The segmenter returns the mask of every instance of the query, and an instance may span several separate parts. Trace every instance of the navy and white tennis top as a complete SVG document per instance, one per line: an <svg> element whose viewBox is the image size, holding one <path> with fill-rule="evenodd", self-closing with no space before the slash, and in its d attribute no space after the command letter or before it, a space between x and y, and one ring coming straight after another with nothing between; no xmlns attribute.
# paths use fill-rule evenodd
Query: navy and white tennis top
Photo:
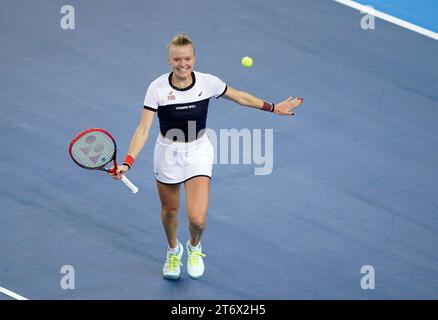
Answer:
<svg viewBox="0 0 438 320"><path fill-rule="evenodd" d="M175 87L172 83L172 73L167 73L157 78L149 86L144 101L144 108L158 113L161 134L165 137L172 139L173 141L186 142L196 140L200 132L205 130L209 101L211 97L219 98L226 92L227 88L226 84L216 76L209 74L197 72L192 72L192 84L188 87L182 89ZM177 132L181 134L173 134ZM184 134L183 138L180 136Z"/></svg>

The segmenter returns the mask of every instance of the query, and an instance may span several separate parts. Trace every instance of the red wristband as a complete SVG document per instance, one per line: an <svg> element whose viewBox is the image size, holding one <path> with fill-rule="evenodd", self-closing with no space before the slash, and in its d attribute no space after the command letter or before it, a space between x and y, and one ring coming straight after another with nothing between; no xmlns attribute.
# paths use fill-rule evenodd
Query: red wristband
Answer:
<svg viewBox="0 0 438 320"><path fill-rule="evenodd" d="M269 112L273 112L274 108L274 104L269 103L265 101L264 100L262 110Z"/></svg>
<svg viewBox="0 0 438 320"><path fill-rule="evenodd" d="M126 164L130 167L132 167L132 164L133 166L135 160L131 155L127 155L124 160L124 164Z"/></svg>

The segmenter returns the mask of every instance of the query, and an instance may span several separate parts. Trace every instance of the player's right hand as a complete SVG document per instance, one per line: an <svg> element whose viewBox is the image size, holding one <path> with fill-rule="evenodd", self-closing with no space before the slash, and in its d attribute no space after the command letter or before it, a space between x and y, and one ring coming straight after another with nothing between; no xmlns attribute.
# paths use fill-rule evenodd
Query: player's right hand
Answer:
<svg viewBox="0 0 438 320"><path fill-rule="evenodd" d="M117 180L120 180L125 173L129 170L129 167L126 165L122 165L118 166L116 171L113 173L112 173L114 170L115 169L114 166L108 172L111 177Z"/></svg>

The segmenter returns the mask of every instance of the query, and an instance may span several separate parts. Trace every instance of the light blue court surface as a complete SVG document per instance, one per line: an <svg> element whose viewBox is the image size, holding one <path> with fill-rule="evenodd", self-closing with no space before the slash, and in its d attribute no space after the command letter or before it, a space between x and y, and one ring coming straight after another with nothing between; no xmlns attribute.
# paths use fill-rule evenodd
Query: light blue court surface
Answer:
<svg viewBox="0 0 438 320"><path fill-rule="evenodd" d="M436 299L438 294L438 42L381 20L375 30L361 30L358 11L331 1L302 0L248 1L125 1L71 1L76 15L75 31L60 29L62 1L1 1L0 21L0 109L1 183L0 190L0 286L31 299ZM266 100L278 102L293 94L306 98L294 117L281 117L232 104L224 99L210 101L208 127L212 129L274 129L273 174L254 176L255 165L215 165L212 192L203 247L207 256L205 277L196 281L189 279L185 269L179 282L167 282L160 276L167 246L159 215L160 206L152 170L154 141L158 133L158 121L154 122L151 137L128 177L141 188L135 196L122 185L101 173L82 170L71 161L67 149L72 136L87 127L101 127L113 133L124 156L142 110L144 94L149 82L168 71L165 46L172 36L184 30L196 42L197 70L217 75L230 86L252 93ZM75 267L75 290L63 290L60 285L62 265ZM363 290L361 268L368 265L375 267L375 289ZM185 242L188 236L184 198L181 199L179 239ZM247 55L254 57L253 68L242 68L240 58ZM425 1L416 1L416 8L426 6Z"/></svg>
<svg viewBox="0 0 438 320"><path fill-rule="evenodd" d="M372 6L377 10L393 16L419 26L438 33L438 1L434 0L358 0L357 2L366 5Z"/></svg>

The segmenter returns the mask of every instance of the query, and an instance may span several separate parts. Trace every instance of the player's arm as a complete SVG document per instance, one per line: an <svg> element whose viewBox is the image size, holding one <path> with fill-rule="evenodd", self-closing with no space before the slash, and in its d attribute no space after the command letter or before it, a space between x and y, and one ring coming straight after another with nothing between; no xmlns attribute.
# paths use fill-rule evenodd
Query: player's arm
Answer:
<svg viewBox="0 0 438 320"><path fill-rule="evenodd" d="M267 111L273 112L280 115L294 115L294 113L290 111L303 102L303 98L299 98L291 97L279 103L273 104L274 103L269 103L246 92L237 90L228 86L226 91L222 97L235 102L240 105L254 108Z"/></svg>
<svg viewBox="0 0 438 320"><path fill-rule="evenodd" d="M131 157L132 159L131 165L140 152L143 148L149 136L149 131L153 121L156 112L146 109L144 109L142 113L140 121L131 139L129 147L127 156L125 157L125 161ZM116 173L112 176L117 179L120 179L122 174L123 174L130 169L130 165L125 163L117 167Z"/></svg>
<svg viewBox="0 0 438 320"><path fill-rule="evenodd" d="M128 154L135 158L138 157L137 156L143 148L147 140L149 135L149 131L153 121L156 112L146 109L144 109L141 117L140 122L135 131L131 139L130 145L128 150Z"/></svg>

